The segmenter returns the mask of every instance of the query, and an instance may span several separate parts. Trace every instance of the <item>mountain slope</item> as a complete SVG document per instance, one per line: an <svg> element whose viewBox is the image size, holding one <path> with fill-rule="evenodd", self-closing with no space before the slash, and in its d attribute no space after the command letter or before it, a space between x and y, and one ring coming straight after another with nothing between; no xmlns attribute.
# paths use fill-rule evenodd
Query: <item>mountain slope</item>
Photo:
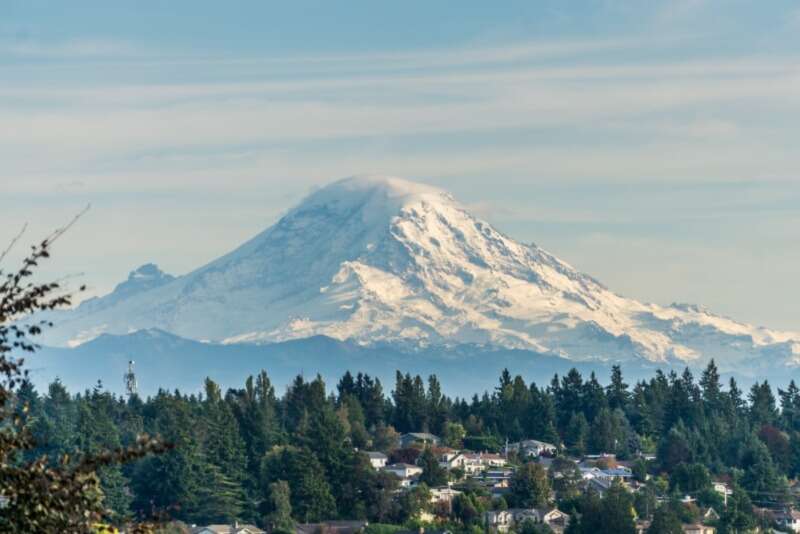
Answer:
<svg viewBox="0 0 800 534"><path fill-rule="evenodd" d="M800 355L800 336L742 324L689 305L660 306L623 298L535 245L520 244L471 215L447 193L431 187L392 178L368 177L342 180L315 192L270 228L227 255L184 276L169 280L162 277L151 287L123 294L119 291L56 317L57 328L48 334L47 343L77 344L102 333L122 334L145 328L160 328L184 337L225 343L282 341L320 335L365 345L395 344L410 348L472 344L527 350L579 360L703 361L715 356L724 368L752 365L755 359L793 364Z"/></svg>

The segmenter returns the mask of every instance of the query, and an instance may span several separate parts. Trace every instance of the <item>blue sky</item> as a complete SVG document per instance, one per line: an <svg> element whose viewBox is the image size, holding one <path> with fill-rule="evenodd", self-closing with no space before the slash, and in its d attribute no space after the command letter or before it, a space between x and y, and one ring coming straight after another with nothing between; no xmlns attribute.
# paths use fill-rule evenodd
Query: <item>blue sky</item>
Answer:
<svg viewBox="0 0 800 534"><path fill-rule="evenodd" d="M800 331L800 3L795 1L551 2L241 2L46 2L4 1L0 27L0 186L7 203L0 215L0 240L8 240L27 221L30 239L39 237L91 202L93 208L61 243L48 274L78 274L94 293L106 292L138 265L153 260L171 273L183 273L223 253L264 228L316 186L344 176L376 172L440 185L512 237L538 243L623 294L655 302L689 301L752 323Z"/></svg>

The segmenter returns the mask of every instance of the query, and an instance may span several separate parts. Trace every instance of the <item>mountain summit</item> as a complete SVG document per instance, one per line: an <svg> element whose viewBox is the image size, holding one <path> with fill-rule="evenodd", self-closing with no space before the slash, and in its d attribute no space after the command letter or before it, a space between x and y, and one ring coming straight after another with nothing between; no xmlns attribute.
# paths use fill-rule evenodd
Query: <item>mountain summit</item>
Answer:
<svg viewBox="0 0 800 534"><path fill-rule="evenodd" d="M76 345L103 333L119 334L154 327L188 338L229 343L282 341L320 335L371 346L389 344L423 348L469 344L522 349L579 360L618 360L641 359L654 362L702 362L714 356L723 367L735 368L763 358L793 365L800 357L800 335L777 332L714 315L700 307L687 305L659 306L621 297L539 247L518 243L475 217L443 190L395 178L361 177L338 181L314 192L271 227L232 252L192 272L173 279L152 266L144 270L150 285L133 291L117 291L61 314L45 342Z"/></svg>

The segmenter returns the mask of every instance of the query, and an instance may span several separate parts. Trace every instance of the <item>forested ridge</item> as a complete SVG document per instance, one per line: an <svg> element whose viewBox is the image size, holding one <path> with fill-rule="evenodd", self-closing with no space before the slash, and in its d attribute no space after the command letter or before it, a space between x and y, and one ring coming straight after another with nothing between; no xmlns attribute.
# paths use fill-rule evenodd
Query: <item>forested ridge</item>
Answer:
<svg viewBox="0 0 800 534"><path fill-rule="evenodd" d="M107 466L99 471L106 503L119 518L144 517L158 510L191 524L245 521L276 527L296 522L365 518L374 522L400 524L413 519L420 505L411 491L397 499L397 481L393 474L374 470L361 450L385 451L393 461L408 461L407 452L396 450L398 433L426 431L441 436L448 446L479 451L502 451L504 442L532 438L561 445L561 454L577 457L587 453L615 453L618 459L635 459L652 452L657 458L641 465L661 486L653 485L653 492L707 496L712 476L729 481L742 504L740 521L746 520L754 505L775 510L793 503L790 481L800 472L800 392L794 382L776 395L767 382L757 383L746 394L733 379L724 387L712 361L697 381L687 368L682 374L657 372L650 380L627 385L619 367L614 368L607 386L574 370L542 387L504 371L495 390L464 399L446 397L437 376L423 377L397 373L395 386L388 393L380 381L364 374L346 374L329 390L320 376L308 381L299 375L280 397L263 370L240 387L224 392L209 378L201 395L162 390L148 399L117 397L99 384L92 390L71 395L57 380L41 393L26 382L18 392L18 402L38 444L44 444L26 454L34 456L109 449L132 443L141 432L161 436L176 449L132 464ZM562 510L573 513L591 505L574 494L555 493ZM431 466L422 477L440 477ZM484 510L497 505L483 499Z"/></svg>

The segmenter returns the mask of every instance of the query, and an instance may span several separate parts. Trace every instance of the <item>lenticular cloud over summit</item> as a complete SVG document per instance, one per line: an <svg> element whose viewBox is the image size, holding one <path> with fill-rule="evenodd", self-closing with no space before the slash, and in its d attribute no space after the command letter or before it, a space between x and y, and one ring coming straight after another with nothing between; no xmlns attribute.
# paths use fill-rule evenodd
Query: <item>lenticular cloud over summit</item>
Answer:
<svg viewBox="0 0 800 534"><path fill-rule="evenodd" d="M752 365L756 359L794 365L800 358L800 335L755 327L713 314L698 306L646 304L621 296L535 245L517 242L471 214L444 190L396 178L370 176L339 180L315 192L268 229L226 255L181 277L170 277L151 265L112 293L61 314L45 342L58 345L77 344L105 333L122 334L155 327L187 338L228 343L268 343L321 335L369 346L400 345L407 349L468 344L490 347L515 348L577 360L643 360L653 362L703 362L713 357L725 368Z"/></svg>

